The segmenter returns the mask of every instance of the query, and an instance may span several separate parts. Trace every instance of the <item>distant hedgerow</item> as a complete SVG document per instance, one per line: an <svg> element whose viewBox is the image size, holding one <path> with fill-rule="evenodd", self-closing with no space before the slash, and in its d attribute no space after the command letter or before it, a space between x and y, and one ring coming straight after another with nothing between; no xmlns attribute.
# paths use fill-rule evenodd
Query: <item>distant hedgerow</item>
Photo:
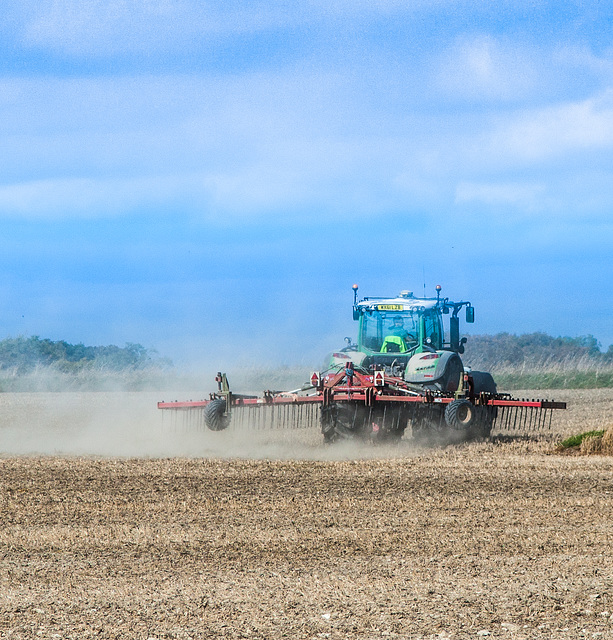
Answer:
<svg viewBox="0 0 613 640"><path fill-rule="evenodd" d="M613 387L613 344L605 353L601 351L598 341L591 335L575 337L553 337L541 332L519 335L504 333L493 335L479 335L469 336L463 361L474 369L488 371L494 375L499 387L509 390L514 389L593 388Z"/></svg>
<svg viewBox="0 0 613 640"><path fill-rule="evenodd" d="M127 343L124 348L113 345L103 346L86 346L81 343L74 345L62 340L54 341L36 336L19 336L15 338L6 338L0 341L0 371L10 371L17 375L28 374L38 368L51 366L60 372L73 373L93 367L98 367L113 371L140 370L153 366L161 367L171 365L170 361L160 358L155 351L134 343Z"/></svg>

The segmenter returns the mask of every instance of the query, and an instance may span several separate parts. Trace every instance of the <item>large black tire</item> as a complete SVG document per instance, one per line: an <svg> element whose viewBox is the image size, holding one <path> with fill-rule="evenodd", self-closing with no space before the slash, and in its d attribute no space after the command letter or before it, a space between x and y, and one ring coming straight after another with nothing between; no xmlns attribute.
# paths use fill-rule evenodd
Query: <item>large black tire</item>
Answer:
<svg viewBox="0 0 613 640"><path fill-rule="evenodd" d="M473 392L477 395L481 393L496 394L497 392L497 386L492 376L489 372L471 371L470 374L473 380L474 387Z"/></svg>
<svg viewBox="0 0 613 640"><path fill-rule="evenodd" d="M228 415L226 415L226 400L223 398L219 398L212 401L204 407L203 413L206 426L213 431L220 431L225 429L229 426L230 419Z"/></svg>
<svg viewBox="0 0 613 640"><path fill-rule="evenodd" d="M495 407L483 406L476 406L465 399L457 399L450 403L445 410L445 421L450 430L450 433L454 432L452 436L452 441L469 441L477 439L489 439L497 410Z"/></svg>
<svg viewBox="0 0 613 640"><path fill-rule="evenodd" d="M498 413L497 407L488 405L480 405L476 407L476 417L475 422L471 430L471 439L486 439L490 437L492 429ZM497 393L497 386L491 374L487 372L477 371L471 371L470 374L473 384L473 393L477 396L484 394L488 397L494 397Z"/></svg>
<svg viewBox="0 0 613 640"><path fill-rule="evenodd" d="M334 404L323 409L321 419L322 433L326 442L336 442L340 440L347 440L356 437L363 429L365 421L364 412L362 408L351 404Z"/></svg>
<svg viewBox="0 0 613 640"><path fill-rule="evenodd" d="M446 406L445 413L445 423L452 429L464 432L469 433L476 421L476 415L475 406L469 401L465 399L456 399Z"/></svg>
<svg viewBox="0 0 613 640"><path fill-rule="evenodd" d="M322 433L326 442L334 442L357 438L374 442L398 442L403 436L408 420L405 412L400 408L385 411L372 409L359 404L343 403L329 405L322 409L321 422Z"/></svg>

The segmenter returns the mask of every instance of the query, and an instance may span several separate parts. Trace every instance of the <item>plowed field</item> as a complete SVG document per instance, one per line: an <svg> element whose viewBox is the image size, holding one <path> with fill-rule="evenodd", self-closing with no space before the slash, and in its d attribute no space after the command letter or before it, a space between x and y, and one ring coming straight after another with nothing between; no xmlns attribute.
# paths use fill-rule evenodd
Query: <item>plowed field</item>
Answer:
<svg viewBox="0 0 613 640"><path fill-rule="evenodd" d="M22 394L16 399L5 396L0 451L1 516L0 541L0 638L433 638L613 638L613 460L602 457L567 457L551 455L551 443L530 441L482 443L439 449L416 449L406 440L396 447L325 448L314 434L303 432L203 433L175 430L144 408L150 398L108 396L85 400ZM558 428L572 432L605 425L613 401L613 392L586 392L582 422ZM98 405L108 407L107 416L99 415Z"/></svg>

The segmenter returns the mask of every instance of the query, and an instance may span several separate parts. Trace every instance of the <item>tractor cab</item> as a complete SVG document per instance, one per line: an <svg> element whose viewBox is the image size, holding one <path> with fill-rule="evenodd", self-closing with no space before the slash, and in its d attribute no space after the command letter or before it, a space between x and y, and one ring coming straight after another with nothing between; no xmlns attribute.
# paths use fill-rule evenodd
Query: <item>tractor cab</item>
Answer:
<svg viewBox="0 0 613 640"><path fill-rule="evenodd" d="M410 358L416 354L426 351L431 352L443 348L441 315L438 309L436 300L418 299L408 292L402 292L397 298L365 299L354 305L354 317L358 322L358 333L357 352L364 355L361 364L365 369L381 368L396 375L402 374Z"/></svg>
<svg viewBox="0 0 613 640"><path fill-rule="evenodd" d="M422 305L414 305L387 301L383 303L376 303L369 305L359 305L358 350L371 353L398 353L405 354L419 352L430 348L438 349L442 348L440 315L432 308L428 309Z"/></svg>
<svg viewBox="0 0 613 640"><path fill-rule="evenodd" d="M353 319L358 322L358 337L356 345L350 342L342 351L331 354L330 366L342 366L350 360L356 365L367 370L382 369L392 375L400 376L413 369L425 370L421 360L441 360L440 364L446 363L452 353L459 354L463 352L466 339L459 336L459 310L466 305L466 321L474 322L474 309L469 302L456 303L440 297L441 287L437 286L437 298L416 298L411 291L403 291L395 298L367 298L357 301L357 285L354 285Z"/></svg>

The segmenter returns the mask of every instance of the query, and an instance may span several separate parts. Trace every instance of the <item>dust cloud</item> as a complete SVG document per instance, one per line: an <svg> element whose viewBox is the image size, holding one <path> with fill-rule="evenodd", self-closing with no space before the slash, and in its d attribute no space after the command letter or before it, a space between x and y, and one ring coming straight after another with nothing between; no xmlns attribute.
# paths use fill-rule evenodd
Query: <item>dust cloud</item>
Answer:
<svg viewBox="0 0 613 640"><path fill-rule="evenodd" d="M0 393L0 456L25 455L49 455L154 458L174 457L297 460L347 460L415 457L424 451L413 443L408 434L399 443L375 444L364 442L349 442L326 445L317 427L298 429L261 429L232 425L226 431L212 432L200 424L197 415L190 411L159 410L156 403L161 400L197 400L203 397L202 392L30 392ZM548 438L553 439L610 426L613 407L613 389L594 390L568 390L552 392L551 397L568 402L568 410L557 412ZM526 397L535 396L535 392L521 392Z"/></svg>
<svg viewBox="0 0 613 640"><path fill-rule="evenodd" d="M414 449L408 439L395 444L374 446L367 443L353 442L325 445L318 428L275 430L258 430L231 426L225 431L213 432L197 424L191 413L156 409L159 400L200 399L201 394L167 394L156 392L46 392L26 393L0 393L0 456L31 455L125 457L174 457L178 456L214 458L337 460L404 457L414 455Z"/></svg>

